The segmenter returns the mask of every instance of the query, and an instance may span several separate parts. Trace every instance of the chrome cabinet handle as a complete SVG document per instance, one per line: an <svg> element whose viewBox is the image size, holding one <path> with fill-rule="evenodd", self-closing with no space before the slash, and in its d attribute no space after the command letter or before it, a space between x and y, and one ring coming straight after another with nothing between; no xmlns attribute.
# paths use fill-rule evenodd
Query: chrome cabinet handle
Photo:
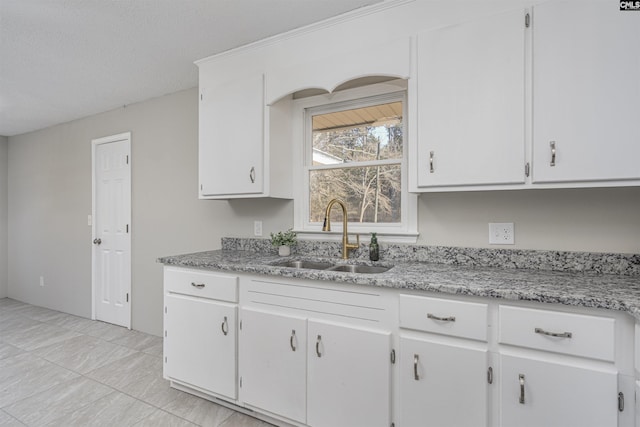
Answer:
<svg viewBox="0 0 640 427"><path fill-rule="evenodd" d="M191 282L191 286L198 288L204 288L205 286L205 284L203 283L199 283Z"/></svg>
<svg viewBox="0 0 640 427"><path fill-rule="evenodd" d="M553 167L555 166L556 158L556 142L554 141L550 141L551 155L551 157L550 166Z"/></svg>
<svg viewBox="0 0 640 427"><path fill-rule="evenodd" d="M427 316L427 318L439 321L448 322L455 322L456 318L453 316L443 317L439 317L434 315L430 313L428 313Z"/></svg>
<svg viewBox="0 0 640 427"><path fill-rule="evenodd" d="M519 403L521 404L525 404L525 375L523 374L519 374L520 392Z"/></svg>
<svg viewBox="0 0 640 427"><path fill-rule="evenodd" d="M93 243L97 245L100 245L102 242L100 238L97 238L93 240Z"/></svg>
<svg viewBox="0 0 640 427"><path fill-rule="evenodd" d="M295 352L296 350L296 346L294 343L294 339L295 339L297 343L297 339L295 334L295 330L292 330L291 336L290 339L290 344L291 350Z"/></svg>
<svg viewBox="0 0 640 427"><path fill-rule="evenodd" d="M418 354L414 354L414 362L413 366L414 380L419 381L420 379L418 372L418 368L419 356Z"/></svg>
<svg viewBox="0 0 640 427"><path fill-rule="evenodd" d="M430 173L434 173L434 151L430 151L429 157Z"/></svg>
<svg viewBox="0 0 640 427"><path fill-rule="evenodd" d="M221 329L223 333L226 336L228 334L229 330L227 317L225 316L223 321L221 325Z"/></svg>
<svg viewBox="0 0 640 427"><path fill-rule="evenodd" d="M564 338L572 338L572 333L570 332L561 332L563 333L552 332L546 331L541 328L535 328L534 331L535 333L553 337Z"/></svg>
<svg viewBox="0 0 640 427"><path fill-rule="evenodd" d="M322 355L320 351L321 337L319 334L317 337L316 345L315 346L317 357L322 357Z"/></svg>
<svg viewBox="0 0 640 427"><path fill-rule="evenodd" d="M255 167L251 167L249 175L249 177L251 181L251 183L255 183L255 177L256 179L255 171Z"/></svg>

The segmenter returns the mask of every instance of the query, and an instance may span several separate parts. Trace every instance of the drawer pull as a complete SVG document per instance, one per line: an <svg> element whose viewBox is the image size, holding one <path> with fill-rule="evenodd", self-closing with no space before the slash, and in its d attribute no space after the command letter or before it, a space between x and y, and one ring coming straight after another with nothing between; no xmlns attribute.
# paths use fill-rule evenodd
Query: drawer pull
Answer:
<svg viewBox="0 0 640 427"><path fill-rule="evenodd" d="M418 372L418 368L419 356L418 354L414 354L414 380L419 381L420 379Z"/></svg>
<svg viewBox="0 0 640 427"><path fill-rule="evenodd" d="M295 352L296 350L296 346L294 342L294 338L297 342L296 334L295 336L295 330L292 330L291 336L290 339L290 344L291 350Z"/></svg>
<svg viewBox="0 0 640 427"><path fill-rule="evenodd" d="M221 325L221 329L223 333L226 336L228 334L229 330L227 317L225 316L223 321Z"/></svg>
<svg viewBox="0 0 640 427"><path fill-rule="evenodd" d="M535 328L535 333L553 337L564 338L572 338L572 333L570 332L565 332L559 333L546 331L540 328Z"/></svg>
<svg viewBox="0 0 640 427"><path fill-rule="evenodd" d="M204 288L205 286L205 284L203 283L199 283L191 282L191 286L192 286L196 288Z"/></svg>
<svg viewBox="0 0 640 427"><path fill-rule="evenodd" d="M448 322L455 322L456 318L453 316L446 317L442 317L436 316L430 313L428 313L427 316L427 318L432 319L437 321Z"/></svg>
<svg viewBox="0 0 640 427"><path fill-rule="evenodd" d="M434 165L434 151L430 151L429 158L429 169L430 173L434 173L435 172Z"/></svg>
<svg viewBox="0 0 640 427"><path fill-rule="evenodd" d="M525 404L525 375L523 374L519 374L520 392L519 403L521 404Z"/></svg>
<svg viewBox="0 0 640 427"><path fill-rule="evenodd" d="M556 141L550 141L551 157L550 166L552 167L556 166Z"/></svg>
<svg viewBox="0 0 640 427"><path fill-rule="evenodd" d="M319 334L317 337L316 346L315 344L316 353L318 358L322 357L322 355L320 351L321 337Z"/></svg>

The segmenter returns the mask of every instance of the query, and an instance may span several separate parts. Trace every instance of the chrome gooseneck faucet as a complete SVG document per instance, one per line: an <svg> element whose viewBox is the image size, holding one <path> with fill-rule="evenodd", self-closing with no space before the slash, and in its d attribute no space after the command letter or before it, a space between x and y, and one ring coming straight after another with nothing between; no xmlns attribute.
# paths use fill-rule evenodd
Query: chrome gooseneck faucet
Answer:
<svg viewBox="0 0 640 427"><path fill-rule="evenodd" d="M347 224L348 220L347 215L347 209L345 204L342 200L338 199L332 199L328 204L326 208L324 222L323 226L322 231L331 231L330 214L332 208L334 204L338 204L342 208L343 216L342 248L342 259L348 259L349 255L348 251L351 249L355 249L359 248L359 235L356 234L356 238L357 240L356 244L349 243L348 239Z"/></svg>

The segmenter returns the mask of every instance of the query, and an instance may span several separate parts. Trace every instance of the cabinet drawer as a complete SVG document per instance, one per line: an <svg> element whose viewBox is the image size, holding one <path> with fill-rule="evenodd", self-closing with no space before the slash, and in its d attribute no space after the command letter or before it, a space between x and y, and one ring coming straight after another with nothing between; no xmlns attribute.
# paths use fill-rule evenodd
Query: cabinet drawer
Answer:
<svg viewBox="0 0 640 427"><path fill-rule="evenodd" d="M614 361L614 351L615 319L569 313L505 306L499 306L499 343L506 344L609 361Z"/></svg>
<svg viewBox="0 0 640 427"><path fill-rule="evenodd" d="M486 304L465 302L445 299L404 295L400 295L400 327L406 328L483 341L487 340L488 309Z"/></svg>
<svg viewBox="0 0 640 427"><path fill-rule="evenodd" d="M238 277L219 273L196 270L183 269L171 267L165 267L164 274L165 291L169 292L233 302L238 302Z"/></svg>

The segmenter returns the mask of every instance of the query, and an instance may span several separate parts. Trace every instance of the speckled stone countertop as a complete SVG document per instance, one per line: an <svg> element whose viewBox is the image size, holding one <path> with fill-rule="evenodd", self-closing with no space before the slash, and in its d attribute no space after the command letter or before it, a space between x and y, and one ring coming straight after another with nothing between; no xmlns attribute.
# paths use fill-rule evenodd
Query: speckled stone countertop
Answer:
<svg viewBox="0 0 640 427"><path fill-rule="evenodd" d="M509 260L502 266L485 266L483 262L478 262L478 253L467 254L461 258L460 251L454 251L452 263L450 258L438 258L439 263L426 260L414 260L401 254L393 255L394 248L387 248L387 257L381 261L373 263L363 258L362 254L356 254L355 259L344 261L337 257L331 256L316 247L315 255L322 251L322 256L311 256L300 251L289 257L279 257L271 251L257 251L245 247L241 249L223 240L223 249L161 258L157 261L168 265L306 279L330 281L362 285L416 290L514 300L522 300L626 311L640 321L640 277L637 273L640 258L636 255L602 254L598 256L591 254L586 258L593 260L590 268L575 264L574 257L565 253L538 251L528 254L516 251L501 256L533 259L537 268L532 265L527 268L519 267ZM350 263L389 266L393 266L389 271L376 274L365 274L294 268L278 266L288 260L328 261L334 263ZM599 268L592 267L599 263L610 264L615 261L618 266L615 274L598 274ZM571 260L575 265L571 268L561 265L554 266L544 261L546 256Z"/></svg>

